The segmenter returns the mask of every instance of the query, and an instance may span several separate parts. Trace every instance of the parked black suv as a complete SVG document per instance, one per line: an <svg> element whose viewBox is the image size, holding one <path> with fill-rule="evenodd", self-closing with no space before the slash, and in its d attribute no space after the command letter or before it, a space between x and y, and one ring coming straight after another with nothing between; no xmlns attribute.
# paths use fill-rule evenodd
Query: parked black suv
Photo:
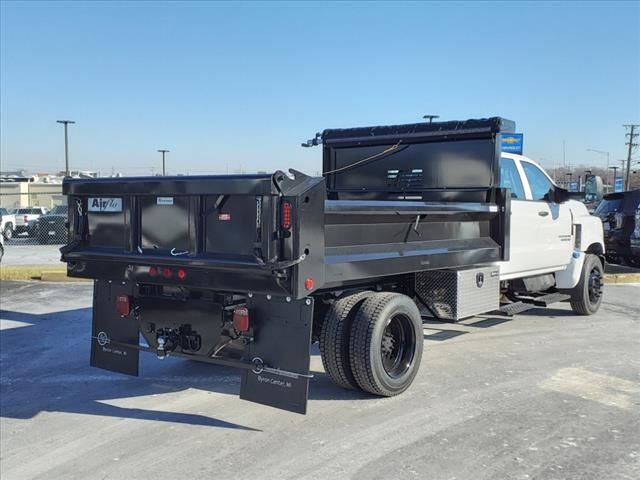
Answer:
<svg viewBox="0 0 640 480"><path fill-rule="evenodd" d="M68 205L60 205L53 208L48 214L40 216L37 221L35 227L35 234L39 244L46 244L50 242L61 244L68 242L68 231L66 226L68 211Z"/></svg>
<svg viewBox="0 0 640 480"><path fill-rule="evenodd" d="M640 268L640 190L621 192L605 195L595 211L595 215L599 216L603 222L605 245L607 259L613 263L626 263L631 266Z"/></svg>

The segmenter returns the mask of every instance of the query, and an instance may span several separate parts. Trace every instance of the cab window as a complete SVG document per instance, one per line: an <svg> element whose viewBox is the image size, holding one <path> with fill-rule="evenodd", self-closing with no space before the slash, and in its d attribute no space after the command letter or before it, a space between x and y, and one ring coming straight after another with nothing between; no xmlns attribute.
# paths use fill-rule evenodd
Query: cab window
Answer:
<svg viewBox="0 0 640 480"><path fill-rule="evenodd" d="M552 182L549 179L538 167L531 163L523 161L521 163L530 186L532 194L532 200L545 200L545 196L549 193L553 186Z"/></svg>
<svg viewBox="0 0 640 480"><path fill-rule="evenodd" d="M513 159L503 157L500 161L500 187L511 189L511 198L518 199L523 199L525 198L523 185L518 171Z"/></svg>

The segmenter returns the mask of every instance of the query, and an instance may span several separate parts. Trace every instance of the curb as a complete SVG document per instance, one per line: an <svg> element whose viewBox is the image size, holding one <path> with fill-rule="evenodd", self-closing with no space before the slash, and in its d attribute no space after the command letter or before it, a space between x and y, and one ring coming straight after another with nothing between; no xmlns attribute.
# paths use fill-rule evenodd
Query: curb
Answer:
<svg viewBox="0 0 640 480"><path fill-rule="evenodd" d="M640 273L626 273L606 274L605 272L604 279L604 284L617 284L636 283L640 283Z"/></svg>
<svg viewBox="0 0 640 480"><path fill-rule="evenodd" d="M8 266L0 266L0 281L19 280L36 280L54 282L78 282L91 281L87 279L73 278L67 276L66 268L62 268L58 266L42 265L10 265Z"/></svg>

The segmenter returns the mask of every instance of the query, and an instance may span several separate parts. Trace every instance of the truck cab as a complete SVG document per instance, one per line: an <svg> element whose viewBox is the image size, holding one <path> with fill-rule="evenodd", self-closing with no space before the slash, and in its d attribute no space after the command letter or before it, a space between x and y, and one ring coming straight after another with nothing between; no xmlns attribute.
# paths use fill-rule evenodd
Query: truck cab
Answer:
<svg viewBox="0 0 640 480"><path fill-rule="evenodd" d="M558 192L562 192L540 165L525 156L503 152L500 161L500 186L511 190L510 241L510 259L499 263L501 280L510 280L526 277L540 277L546 275L549 281L554 280L556 288L572 288L576 285L586 254L602 256L604 252L602 224L597 217L591 216L582 202L558 197Z"/></svg>

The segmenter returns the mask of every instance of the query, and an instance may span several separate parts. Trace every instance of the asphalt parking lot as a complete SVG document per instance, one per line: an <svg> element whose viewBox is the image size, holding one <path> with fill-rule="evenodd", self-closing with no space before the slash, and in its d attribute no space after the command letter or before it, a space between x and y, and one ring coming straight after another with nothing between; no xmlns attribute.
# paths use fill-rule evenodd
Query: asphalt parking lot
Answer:
<svg viewBox="0 0 640 480"><path fill-rule="evenodd" d="M15 238L5 243L5 254L2 260L2 265L16 266L19 265L48 265L65 267L60 261L60 253L59 249L62 245L53 244L47 245L41 245L34 243L32 238Z"/></svg>
<svg viewBox="0 0 640 480"><path fill-rule="evenodd" d="M640 471L640 285L606 285L604 305L594 317L574 317L565 304L549 310L532 310L513 319L484 316L457 324L425 323L425 352L419 374L412 388L399 397L383 399L338 389L326 377L316 348L311 362L315 375L311 385L309 414L301 416L238 400L239 375L233 370L176 359L157 361L153 355L142 355L140 378L133 378L88 367L91 303L91 284L16 282L1 283L0 346L0 476L3 480L24 479L302 478L539 479L639 479Z"/></svg>

